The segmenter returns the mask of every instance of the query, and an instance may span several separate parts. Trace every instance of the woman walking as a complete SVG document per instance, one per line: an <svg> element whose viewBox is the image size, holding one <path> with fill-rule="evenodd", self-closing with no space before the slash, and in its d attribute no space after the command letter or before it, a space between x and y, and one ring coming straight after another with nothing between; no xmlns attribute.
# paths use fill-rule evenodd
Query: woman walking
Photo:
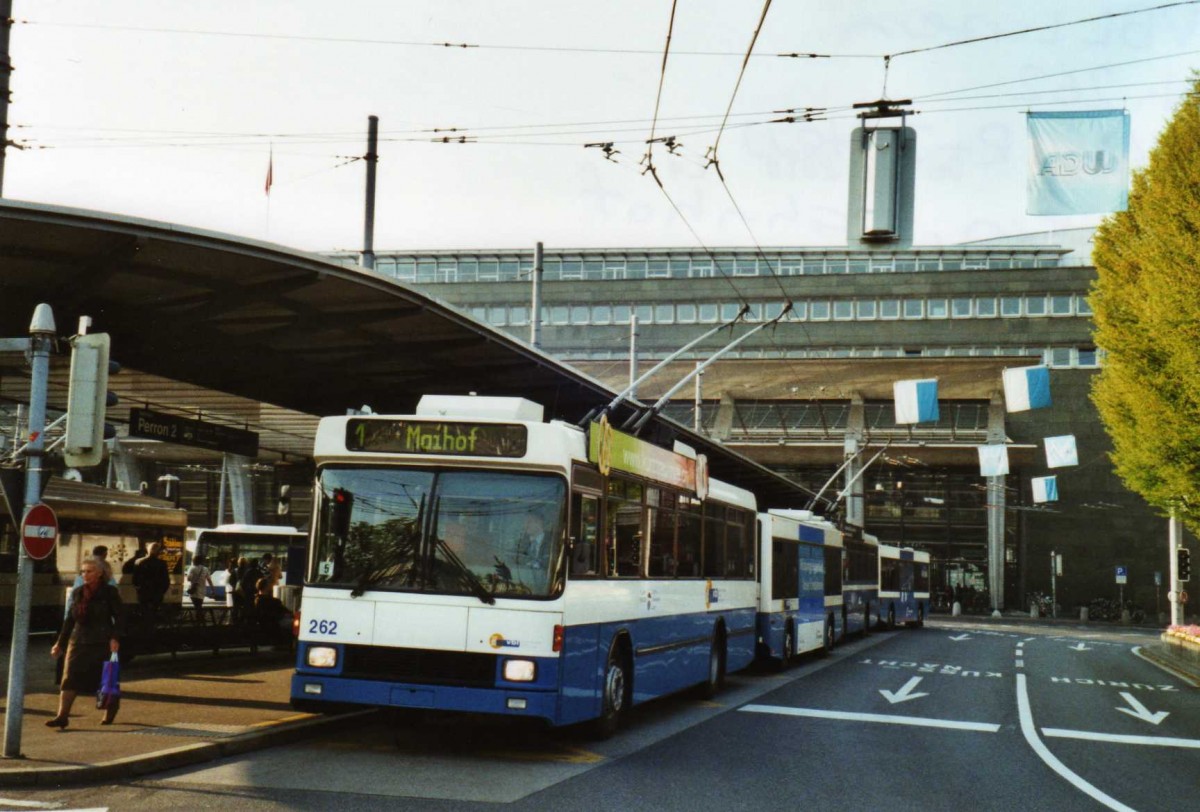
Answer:
<svg viewBox="0 0 1200 812"><path fill-rule="evenodd" d="M121 601L117 588L108 583L112 573L103 559L88 557L82 563L83 584L72 590L70 603L71 609L64 621L62 629L50 653L55 658L66 655L57 716L45 723L47 727L67 728L69 721L69 712L79 692L95 694L99 687L104 662L119 651L121 631ZM113 702L105 711L101 724L111 724L118 710L119 702Z"/></svg>

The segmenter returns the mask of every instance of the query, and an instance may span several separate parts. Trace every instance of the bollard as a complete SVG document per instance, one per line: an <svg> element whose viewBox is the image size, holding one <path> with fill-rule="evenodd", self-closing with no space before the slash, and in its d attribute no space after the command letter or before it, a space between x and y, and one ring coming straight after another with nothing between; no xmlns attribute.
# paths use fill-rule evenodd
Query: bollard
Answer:
<svg viewBox="0 0 1200 812"><path fill-rule="evenodd" d="M1039 616L1038 604L1034 603L1030 603L1030 615L1031 619L1037 619Z"/></svg>
<svg viewBox="0 0 1200 812"><path fill-rule="evenodd" d="M1080 608L1080 622L1088 622L1089 616L1089 609L1086 605Z"/></svg>
<svg viewBox="0 0 1200 812"><path fill-rule="evenodd" d="M962 611L961 602L955 601L952 605L951 616L957 617L961 615Z"/></svg>
<svg viewBox="0 0 1200 812"><path fill-rule="evenodd" d="M1122 609L1121 615L1120 622L1125 625L1131 625L1131 612L1127 609Z"/></svg>

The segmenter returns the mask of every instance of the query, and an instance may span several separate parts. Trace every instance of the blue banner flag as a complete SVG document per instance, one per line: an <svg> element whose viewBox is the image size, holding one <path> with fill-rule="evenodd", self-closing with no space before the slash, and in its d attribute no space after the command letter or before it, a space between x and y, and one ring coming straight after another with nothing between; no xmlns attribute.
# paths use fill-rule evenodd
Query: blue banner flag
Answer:
<svg viewBox="0 0 1200 812"><path fill-rule="evenodd" d="M1030 140L1029 175L1027 182L1027 215L1059 215L1101 213L1126 210L1128 201L1130 118L1124 110L1028 113L1027 123Z"/></svg>
<svg viewBox="0 0 1200 812"><path fill-rule="evenodd" d="M896 424L908 424L930 422L936 422L939 418L937 384L937 379L921 379L894 382L895 420Z"/></svg>
<svg viewBox="0 0 1200 812"><path fill-rule="evenodd" d="M1051 406L1049 378L1049 370L1046 365L1037 366L1005 369L1002 374L1006 405L1006 410L1011 413Z"/></svg>
<svg viewBox="0 0 1200 812"><path fill-rule="evenodd" d="M1058 493L1056 476L1048 476L1046 477L1035 477L1031 479L1033 500L1036 503L1041 503L1058 501Z"/></svg>

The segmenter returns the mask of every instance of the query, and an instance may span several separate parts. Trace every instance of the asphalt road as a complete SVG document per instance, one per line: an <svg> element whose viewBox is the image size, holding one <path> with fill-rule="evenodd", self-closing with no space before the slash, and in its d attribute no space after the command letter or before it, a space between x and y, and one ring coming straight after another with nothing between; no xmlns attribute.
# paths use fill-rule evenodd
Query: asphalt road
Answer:
<svg viewBox="0 0 1200 812"><path fill-rule="evenodd" d="M877 634L840 646L831 657L806 659L781 674L767 670L736 675L715 703L679 696L636 709L624 730L608 742L593 742L578 732L454 717L397 717L384 712L362 729L116 786L4 793L0 809L22 808L205 809L489 809L500 803L518 810L793 810L800 808L917 810L1175 810L1200 808L1196 779L1200 765L1200 692L1132 653L1146 635L1043 626L958 624L940 620L920 629Z"/></svg>

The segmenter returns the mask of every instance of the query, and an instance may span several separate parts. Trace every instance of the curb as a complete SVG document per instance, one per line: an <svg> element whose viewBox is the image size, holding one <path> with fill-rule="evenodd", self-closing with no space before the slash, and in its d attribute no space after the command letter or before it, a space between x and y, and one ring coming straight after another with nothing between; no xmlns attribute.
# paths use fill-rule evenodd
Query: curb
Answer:
<svg viewBox="0 0 1200 812"><path fill-rule="evenodd" d="M1135 653L1143 659L1185 681L1193 687L1200 687L1200 673L1188 667L1177 658L1173 656L1168 652L1155 646L1140 646L1135 649Z"/></svg>
<svg viewBox="0 0 1200 812"><path fill-rule="evenodd" d="M90 765L0 769L0 787L57 786L93 782L116 781L243 754L299 739L325 729L333 729L373 713L375 709L365 709L335 716L312 716L300 720L275 722L221 741L197 743Z"/></svg>

